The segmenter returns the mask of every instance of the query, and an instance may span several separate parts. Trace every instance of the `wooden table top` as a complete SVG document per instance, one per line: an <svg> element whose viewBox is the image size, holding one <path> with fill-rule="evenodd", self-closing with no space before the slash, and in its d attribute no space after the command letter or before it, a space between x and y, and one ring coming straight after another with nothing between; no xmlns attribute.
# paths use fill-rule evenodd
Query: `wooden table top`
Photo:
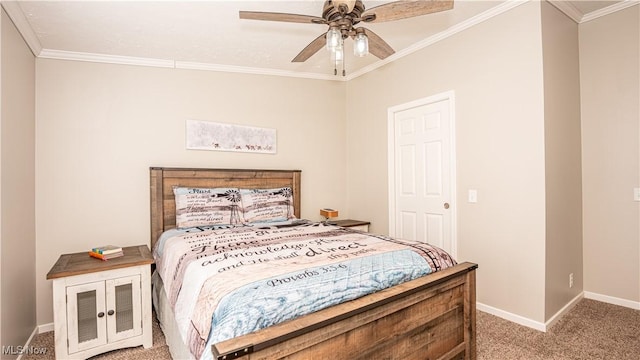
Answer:
<svg viewBox="0 0 640 360"><path fill-rule="evenodd" d="M359 226L364 225L370 225L370 222L366 221L347 219L343 220L336 220L330 221L327 223L334 225L345 227Z"/></svg>
<svg viewBox="0 0 640 360"><path fill-rule="evenodd" d="M47 274L47 279L53 279L70 276L103 271L134 266L149 264L153 264L154 260L147 245L139 245L137 246L123 247L124 256L111 259L105 261L89 256L89 251L62 255Z"/></svg>

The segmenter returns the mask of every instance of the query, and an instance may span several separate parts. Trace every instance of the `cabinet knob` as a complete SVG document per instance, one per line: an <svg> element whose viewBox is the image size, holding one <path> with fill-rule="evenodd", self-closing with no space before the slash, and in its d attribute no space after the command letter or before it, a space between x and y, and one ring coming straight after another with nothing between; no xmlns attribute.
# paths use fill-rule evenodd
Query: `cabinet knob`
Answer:
<svg viewBox="0 0 640 360"><path fill-rule="evenodd" d="M103 312L101 312L96 315L100 318L104 317L105 313Z"/></svg>
<svg viewBox="0 0 640 360"><path fill-rule="evenodd" d="M115 313L114 310L109 310L108 313L109 316L113 315Z"/></svg>
<svg viewBox="0 0 640 360"><path fill-rule="evenodd" d="M444 209L449 209L450 206L448 202L447 204L445 201L444 205Z"/></svg>

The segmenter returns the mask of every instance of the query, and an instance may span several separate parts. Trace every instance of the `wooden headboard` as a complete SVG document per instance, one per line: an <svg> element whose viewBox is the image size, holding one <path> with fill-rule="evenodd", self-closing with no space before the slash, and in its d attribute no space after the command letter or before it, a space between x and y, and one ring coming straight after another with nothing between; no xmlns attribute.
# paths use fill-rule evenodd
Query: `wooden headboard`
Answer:
<svg viewBox="0 0 640 360"><path fill-rule="evenodd" d="M170 229L175 228L175 201L173 191L173 186L207 188L216 188L233 187L249 189L263 189L290 186L293 192L294 204L294 214L300 219L300 190L301 170L262 170L240 169L210 169L188 168L172 168L150 167L151 247L152 249L162 232Z"/></svg>

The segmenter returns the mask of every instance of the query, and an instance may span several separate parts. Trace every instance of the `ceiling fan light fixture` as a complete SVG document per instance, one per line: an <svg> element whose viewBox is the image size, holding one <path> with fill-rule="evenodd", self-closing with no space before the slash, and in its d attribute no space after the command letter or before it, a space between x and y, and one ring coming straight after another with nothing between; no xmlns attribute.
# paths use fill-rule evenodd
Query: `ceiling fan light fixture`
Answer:
<svg viewBox="0 0 640 360"><path fill-rule="evenodd" d="M331 27L326 34L326 47L328 51L334 52L337 47L341 45L340 44L342 40L342 36L340 30L336 27Z"/></svg>
<svg viewBox="0 0 640 360"><path fill-rule="evenodd" d="M369 50L368 38L367 35L363 32L359 31L356 35L354 41L354 55L359 57L363 57L369 54Z"/></svg>
<svg viewBox="0 0 640 360"><path fill-rule="evenodd" d="M342 62L342 73L345 74L343 40L350 37L354 40L354 56L363 57L370 53L381 60L395 53L392 47L373 31L363 28L355 28L354 26L361 22L385 22L415 17L453 9L454 0L413 0L391 1L367 10L362 0L325 0L322 11L321 17L308 15L272 12L240 11L239 15L241 19L259 20L328 25L329 29L321 34L304 48L291 62L297 63L305 61L324 47L331 53L331 57L334 62L334 73L337 73L337 63Z"/></svg>

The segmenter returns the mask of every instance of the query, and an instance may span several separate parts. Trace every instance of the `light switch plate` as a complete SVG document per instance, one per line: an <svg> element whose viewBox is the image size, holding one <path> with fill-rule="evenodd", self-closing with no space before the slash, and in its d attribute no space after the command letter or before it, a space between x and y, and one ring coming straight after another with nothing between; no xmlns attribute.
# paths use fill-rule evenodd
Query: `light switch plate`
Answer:
<svg viewBox="0 0 640 360"><path fill-rule="evenodd" d="M640 188L634 188L634 201L640 201Z"/></svg>
<svg viewBox="0 0 640 360"><path fill-rule="evenodd" d="M471 203L477 203L477 190L475 189L469 189L468 192L468 202Z"/></svg>

